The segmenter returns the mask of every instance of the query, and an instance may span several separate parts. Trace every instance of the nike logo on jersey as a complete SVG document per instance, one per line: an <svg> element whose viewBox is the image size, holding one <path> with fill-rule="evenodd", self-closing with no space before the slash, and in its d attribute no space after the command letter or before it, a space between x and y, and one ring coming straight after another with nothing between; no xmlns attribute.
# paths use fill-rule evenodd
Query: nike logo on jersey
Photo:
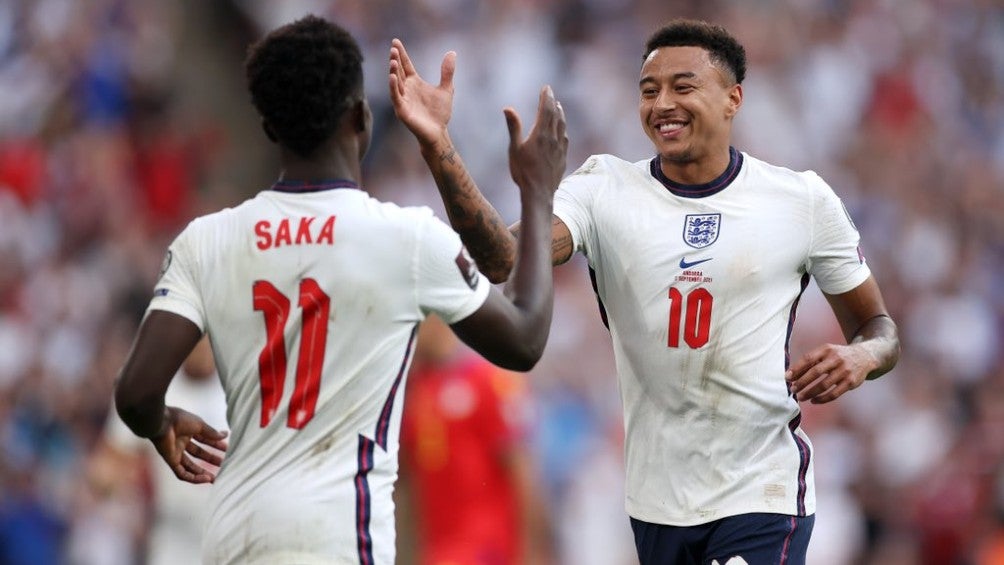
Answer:
<svg viewBox="0 0 1004 565"><path fill-rule="evenodd" d="M679 267L682 269L687 269L708 261L712 260L713 258L702 259L690 262L687 262L685 257L680 259Z"/></svg>

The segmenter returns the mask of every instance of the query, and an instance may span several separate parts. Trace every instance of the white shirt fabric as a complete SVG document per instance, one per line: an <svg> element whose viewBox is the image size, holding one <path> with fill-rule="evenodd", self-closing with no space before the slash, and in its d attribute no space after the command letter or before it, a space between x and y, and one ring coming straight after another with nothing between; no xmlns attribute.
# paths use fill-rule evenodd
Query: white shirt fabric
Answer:
<svg viewBox="0 0 1004 565"><path fill-rule="evenodd" d="M397 475L398 436L405 378L418 322L432 312L451 325L473 313L485 302L490 286L467 256L458 235L425 208L403 208L376 200L344 183L298 187L302 192L267 190L240 205L194 220L172 244L150 308L183 315L208 333L228 404L229 450L211 494L202 559L209 564L334 563L390 564L394 562L393 485ZM272 344L266 342L268 323L274 325ZM263 396L275 399L270 409L263 405ZM316 396L311 416L311 390Z"/></svg>
<svg viewBox="0 0 1004 565"><path fill-rule="evenodd" d="M151 565L174 565L180 563L198 563L201 559L201 544L206 516L206 500L213 485L196 485L178 480L148 440L135 436L112 409L106 423L105 438L110 446L120 451L131 453L141 452L148 458L153 486L154 517L147 549L147 562ZM180 370L166 392L166 404L182 408L199 416L215 429L226 430L226 402L223 390L216 375L201 379L193 379Z"/></svg>
<svg viewBox="0 0 1004 565"><path fill-rule="evenodd" d="M871 275L858 249L859 236L837 195L814 173L786 170L732 150L731 182L671 191L657 176L657 160L630 163L608 155L592 156L562 183L556 195L555 214L569 227L576 249L586 255L612 337L626 428L626 511L634 518L653 523L688 527L743 513L764 512L803 516L815 513L811 443L799 426L801 411L786 387L787 347L797 302L811 275L826 294L849 292Z"/></svg>

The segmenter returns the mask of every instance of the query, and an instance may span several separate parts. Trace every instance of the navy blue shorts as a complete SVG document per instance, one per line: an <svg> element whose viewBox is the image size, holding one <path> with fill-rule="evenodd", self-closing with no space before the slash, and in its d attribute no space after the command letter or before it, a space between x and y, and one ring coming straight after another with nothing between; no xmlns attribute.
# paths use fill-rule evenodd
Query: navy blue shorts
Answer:
<svg viewBox="0 0 1004 565"><path fill-rule="evenodd" d="M714 565L788 565L804 565L809 541L814 523L814 515L803 517L766 513L752 513L728 517L698 526L682 527L648 523L632 518L631 523L641 565Z"/></svg>

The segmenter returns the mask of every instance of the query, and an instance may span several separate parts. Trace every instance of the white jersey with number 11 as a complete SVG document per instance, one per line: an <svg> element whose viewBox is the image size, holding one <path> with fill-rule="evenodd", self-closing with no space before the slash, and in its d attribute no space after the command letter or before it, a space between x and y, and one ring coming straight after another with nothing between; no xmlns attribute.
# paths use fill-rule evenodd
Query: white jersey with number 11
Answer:
<svg viewBox="0 0 1004 565"><path fill-rule="evenodd" d="M207 503L211 506L202 555L207 563L351 563L391 565L394 554L392 487L397 475L398 434L405 379L418 323L430 312L453 324L481 307L490 289L463 248L458 235L425 208L404 208L376 201L350 183L293 184L281 182L240 205L194 220L172 243L150 307L183 315L209 334L227 401L231 445Z"/></svg>

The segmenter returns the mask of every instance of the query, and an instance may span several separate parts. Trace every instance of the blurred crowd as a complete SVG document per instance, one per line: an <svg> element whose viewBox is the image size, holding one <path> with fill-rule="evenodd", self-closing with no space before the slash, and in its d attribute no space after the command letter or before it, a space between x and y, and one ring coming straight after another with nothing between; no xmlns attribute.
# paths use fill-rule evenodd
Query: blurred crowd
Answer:
<svg viewBox="0 0 1004 565"><path fill-rule="evenodd" d="M109 412L112 384L151 292L166 246L191 217L245 200L273 182L277 165L245 95L241 64L246 45L270 28L312 11L342 23L360 40L376 130L364 172L366 189L380 199L429 206L446 217L413 138L395 121L385 88L390 38L402 38L424 77L438 81L439 62L447 49L459 52L452 134L476 181L509 221L518 218L518 195L507 174L503 106L512 105L530 121L540 86L550 83L567 111L570 172L592 153L612 153L629 160L648 159L653 153L637 116L637 76L644 41L660 22L676 16L700 17L725 25L745 44L750 62L744 103L735 127L737 148L778 165L817 171L843 199L862 234L864 252L901 331L904 353L896 370L826 406L804 406L806 428L815 447L818 513L809 559L817 564L1004 563L1004 154L1004 8L996 0L490 0L232 0L224 2L134 0L6 0L0 3L0 563L142 564L153 504L141 477L96 458ZM556 313L546 357L530 375L531 444L559 563L616 565L636 563L622 495L622 418L609 338L601 322L582 258L556 270ZM813 286L800 303L792 355L843 338L824 298Z"/></svg>

